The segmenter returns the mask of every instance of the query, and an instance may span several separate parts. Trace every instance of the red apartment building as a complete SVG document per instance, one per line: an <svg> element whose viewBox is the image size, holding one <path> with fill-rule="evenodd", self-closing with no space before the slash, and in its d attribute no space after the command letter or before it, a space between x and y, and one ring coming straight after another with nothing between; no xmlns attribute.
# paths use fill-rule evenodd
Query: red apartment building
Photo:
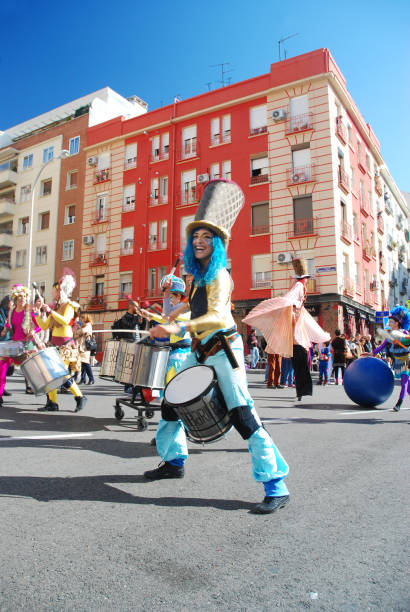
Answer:
<svg viewBox="0 0 410 612"><path fill-rule="evenodd" d="M320 50L273 64L269 73L157 109L129 120L117 118L89 129L88 136L84 213L80 300L83 307L93 311L96 322L110 324L125 307L129 296L156 301L160 299L159 280L170 270L177 255L184 248L186 224L193 218L206 181L220 176L236 181L245 192L245 205L234 226L229 247L230 267L235 286L233 298L237 323L258 302L286 291L292 281L291 259L295 256L307 257L312 277L309 281L307 307L331 333L337 326L351 332L368 329L374 320L374 311L385 306L387 281L383 272L382 196L386 186L378 169L384 164L377 139L360 114L347 90L344 78L327 49Z"/></svg>

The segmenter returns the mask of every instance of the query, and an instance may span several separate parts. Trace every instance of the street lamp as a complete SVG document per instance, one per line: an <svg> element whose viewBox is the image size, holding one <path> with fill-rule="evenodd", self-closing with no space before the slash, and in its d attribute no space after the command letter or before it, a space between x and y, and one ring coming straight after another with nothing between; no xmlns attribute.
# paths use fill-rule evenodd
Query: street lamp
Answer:
<svg viewBox="0 0 410 612"><path fill-rule="evenodd" d="M70 155L69 151L63 149L57 156L50 159L45 162L40 169L33 183L31 199L31 205L29 227L29 235L28 258L27 287L30 288L31 278L32 245L33 234L34 216L34 206L35 192L36 186L41 175L45 167L50 163L56 159L61 159L69 157Z"/></svg>

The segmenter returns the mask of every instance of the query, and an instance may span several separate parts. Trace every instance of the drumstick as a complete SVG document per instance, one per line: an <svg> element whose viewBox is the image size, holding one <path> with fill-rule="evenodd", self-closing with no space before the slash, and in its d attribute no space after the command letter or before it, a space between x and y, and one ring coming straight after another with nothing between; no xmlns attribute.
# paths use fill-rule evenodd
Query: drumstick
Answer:
<svg viewBox="0 0 410 612"><path fill-rule="evenodd" d="M172 275L174 274L179 263L182 259L183 258L183 254L181 253L179 253L172 269L171 270L170 275Z"/></svg>

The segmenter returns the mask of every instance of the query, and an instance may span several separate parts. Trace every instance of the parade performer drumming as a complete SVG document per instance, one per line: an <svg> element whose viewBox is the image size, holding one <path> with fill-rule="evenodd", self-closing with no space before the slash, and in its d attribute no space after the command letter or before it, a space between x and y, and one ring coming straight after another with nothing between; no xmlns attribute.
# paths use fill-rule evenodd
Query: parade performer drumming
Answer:
<svg viewBox="0 0 410 612"><path fill-rule="evenodd" d="M186 358L181 371L202 362L214 369L229 412L231 423L248 443L255 480L264 484L265 492L264 500L254 508L253 512L264 514L271 513L286 505L289 501L288 490L283 480L290 469L267 432L262 426L247 388L242 339L238 333L231 312L232 279L226 268L226 249L232 225L243 205L244 197L239 187L231 181L213 180L206 185L194 221L187 226L188 240L184 256L185 270L194 276L189 298L191 318L188 322L156 326L152 332L156 336L184 335L188 329L193 337L193 352ZM163 402L161 419L157 430L156 443L158 452L164 462L156 469L145 472L146 479L180 478L184 477L184 464L188 456L187 443L183 424L172 409ZM238 369L233 370L232 361L237 362ZM226 353L222 346L230 348Z"/></svg>
<svg viewBox="0 0 410 612"><path fill-rule="evenodd" d="M389 320L389 325L391 332L391 339L385 339L382 344L371 353L375 356L389 346L389 354L393 360L393 368L395 377L401 381L401 388L398 401L392 409L398 413L403 402L406 392L410 395L410 377L409 366L410 344L410 311L403 306L397 306L390 311Z"/></svg>
<svg viewBox="0 0 410 612"><path fill-rule="evenodd" d="M15 342L19 342L23 343L23 350L21 356L11 357L4 357L0 358L0 407L3 403L3 396L6 380L6 375L8 367L13 363L20 364L29 353L37 350L35 334L41 330L36 321L34 313L30 309L28 301L30 293L28 288L20 284L14 284L11 290L11 301L7 320L1 333L3 337L9 332L11 332L11 340Z"/></svg>
<svg viewBox="0 0 410 612"><path fill-rule="evenodd" d="M294 368L296 391L299 402L302 396L312 395L312 381L309 368L307 352L310 348L311 344L330 341L330 335L322 329L304 307L306 296L306 282L309 277L306 260L299 258L292 261L296 281L292 287L285 295L262 301L242 320L249 325L258 327L262 332L267 342L266 352L292 358L292 363Z"/></svg>
<svg viewBox="0 0 410 612"><path fill-rule="evenodd" d="M48 315L47 319L43 320L40 315L35 316L38 324L43 330L50 329L51 333L50 343L54 346L58 348L60 356L68 369L70 363L78 358L78 351L75 346L73 335L72 323L79 307L79 304L71 300L70 297L75 287L75 278L70 274L65 274L59 282L54 283L53 288L53 297L55 304L53 310L50 306L46 305L44 307ZM83 409L87 400L81 392L77 384L71 378L65 382L63 386L69 390L75 397L76 406L75 413ZM57 390L49 391L46 405L38 410L46 411L55 411L60 410L57 401Z"/></svg>

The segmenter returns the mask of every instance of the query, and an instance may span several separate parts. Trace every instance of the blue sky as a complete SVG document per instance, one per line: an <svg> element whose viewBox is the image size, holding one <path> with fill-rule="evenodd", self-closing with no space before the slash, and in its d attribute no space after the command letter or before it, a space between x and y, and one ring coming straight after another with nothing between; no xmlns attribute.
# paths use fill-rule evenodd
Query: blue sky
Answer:
<svg viewBox="0 0 410 612"><path fill-rule="evenodd" d="M370 123L381 143L382 154L400 189L410 192L410 119L410 2L406 0L381 1L377 0L347 0L337 3L326 1L233 0L200 2L183 0L147 2L139 0L71 0L67 2L43 0L8 0L0 5L1 40L0 61L0 130L7 128L104 86L109 86L124 96L135 94L147 101L150 109L172 102L175 95L186 98L220 86L221 69L212 65L228 62L226 77L235 82L268 72L271 63L278 60L278 39L297 33L281 46L289 57L323 47L329 48L346 79L348 88L366 121Z"/></svg>

